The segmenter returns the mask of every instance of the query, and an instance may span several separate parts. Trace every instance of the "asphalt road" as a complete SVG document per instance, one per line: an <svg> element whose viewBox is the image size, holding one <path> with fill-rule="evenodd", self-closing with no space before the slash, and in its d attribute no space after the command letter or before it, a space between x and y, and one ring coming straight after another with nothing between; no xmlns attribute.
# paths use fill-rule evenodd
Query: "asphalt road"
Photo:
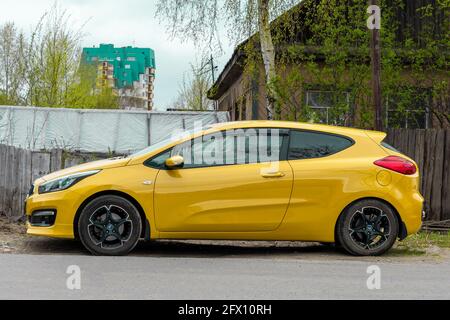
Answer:
<svg viewBox="0 0 450 320"><path fill-rule="evenodd" d="M82 251L69 254L0 254L0 299L220 299L450 299L450 259L423 261L416 259L390 259L345 257L340 253L327 254L319 250L308 252L265 249L261 251L254 251L245 249L225 254L219 247L215 256L214 249L203 255L200 249L196 252L179 250L176 254L165 254L136 255L125 257L95 257L87 255ZM80 281L81 289L67 289L67 270L70 265L78 266L81 274ZM366 269L372 265L377 265L381 272L380 284L382 288L369 290L366 283L369 276ZM77 282L69 281L73 286Z"/></svg>

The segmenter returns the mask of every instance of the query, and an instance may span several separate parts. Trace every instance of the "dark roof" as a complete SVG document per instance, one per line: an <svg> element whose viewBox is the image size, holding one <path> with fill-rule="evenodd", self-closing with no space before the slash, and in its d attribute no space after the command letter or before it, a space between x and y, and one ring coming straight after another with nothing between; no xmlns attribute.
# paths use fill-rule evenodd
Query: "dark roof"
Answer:
<svg viewBox="0 0 450 320"><path fill-rule="evenodd" d="M208 98L213 99L218 99L218 97L222 96L227 89L231 86L235 79L241 75L243 71L243 67L242 65L245 55L243 51L242 46L238 46L234 51L232 57L227 63L214 84L213 87L208 90Z"/></svg>

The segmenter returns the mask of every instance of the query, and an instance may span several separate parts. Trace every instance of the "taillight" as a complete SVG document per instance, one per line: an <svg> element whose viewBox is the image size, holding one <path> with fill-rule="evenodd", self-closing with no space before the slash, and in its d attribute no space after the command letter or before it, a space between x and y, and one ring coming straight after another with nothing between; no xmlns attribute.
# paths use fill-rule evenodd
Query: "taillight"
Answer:
<svg viewBox="0 0 450 320"><path fill-rule="evenodd" d="M398 156L389 156L382 159L375 161L374 164L381 167L406 175L411 175L415 173L416 171L416 167L414 163L408 160Z"/></svg>

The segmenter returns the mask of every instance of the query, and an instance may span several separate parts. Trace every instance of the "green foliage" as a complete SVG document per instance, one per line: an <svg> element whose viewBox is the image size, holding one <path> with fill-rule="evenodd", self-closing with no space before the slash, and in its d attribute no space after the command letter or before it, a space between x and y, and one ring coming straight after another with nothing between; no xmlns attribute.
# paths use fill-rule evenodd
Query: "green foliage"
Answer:
<svg viewBox="0 0 450 320"><path fill-rule="evenodd" d="M76 80L72 83L68 89L67 99L65 102L66 107L71 108L84 108L88 109L92 108L97 109L115 109L119 108L119 98L112 88L97 88L96 83L97 73L97 69L95 65L90 65L81 63L77 71Z"/></svg>
<svg viewBox="0 0 450 320"><path fill-rule="evenodd" d="M367 1L363 0L344 1L340 0L305 0L302 7L295 8L280 17L273 25L273 35L274 43L277 48L277 79L271 83L277 99L276 103L281 118L292 120L309 121L317 121L317 113L308 104L304 95L305 89L333 92L324 97L333 107L328 110L329 124L351 125L366 128L373 128L373 117L370 56L370 32L366 25L367 17ZM395 110L390 117L394 121L393 125L404 125L404 119L414 109L427 107L437 122L436 126L449 127L449 95L450 89L448 67L450 33L450 0L440 0L432 4L418 5L429 1L418 2L417 15L419 20L415 24L420 26L418 31L417 26L401 23L398 16L404 14L406 0L381 0L382 24L381 35L382 57L382 90L384 107ZM247 75L251 76L261 63L260 57L250 53L254 50L255 42L251 39L245 45Z"/></svg>
<svg viewBox="0 0 450 320"><path fill-rule="evenodd" d="M272 85L273 90L277 93L276 109L278 112L283 109L286 111L285 116L287 120L296 121L300 120L304 121L308 118L308 114L306 108L299 109L298 106L302 104L302 93L301 95L304 80L301 72L293 71L285 66L281 66L278 74L285 74L285 77L277 76Z"/></svg>
<svg viewBox="0 0 450 320"><path fill-rule="evenodd" d="M7 93L1 92L0 93L0 105L10 105L16 103L7 95L5 94Z"/></svg>
<svg viewBox="0 0 450 320"><path fill-rule="evenodd" d="M104 88L104 89L100 89L100 91L93 95L92 95L94 99L95 103L93 107L93 108L100 109L118 109L119 107L119 99L117 95L112 88Z"/></svg>
<svg viewBox="0 0 450 320"><path fill-rule="evenodd" d="M23 57L25 43L24 42L24 35L16 29L13 23L8 22L0 27L0 103L7 104L14 104L18 102L18 95L23 88L22 81L22 76L25 64Z"/></svg>
<svg viewBox="0 0 450 320"><path fill-rule="evenodd" d="M34 28L30 37L26 38L23 33L18 31L12 22L0 26L0 79L0 104L11 105L30 105L44 107L77 108L119 108L119 99L112 89L97 89L95 83L98 71L94 68L90 69L82 64L81 49L81 40L83 36L81 30L73 30L69 15L55 4L50 11L44 14Z"/></svg>

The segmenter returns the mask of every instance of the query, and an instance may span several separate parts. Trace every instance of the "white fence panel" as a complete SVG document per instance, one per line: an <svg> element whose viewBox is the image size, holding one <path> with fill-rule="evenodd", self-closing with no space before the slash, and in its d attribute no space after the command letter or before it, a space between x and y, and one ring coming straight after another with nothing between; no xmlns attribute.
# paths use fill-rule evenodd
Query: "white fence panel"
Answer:
<svg viewBox="0 0 450 320"><path fill-rule="evenodd" d="M192 129L197 126L229 121L228 112L172 112L113 110L67 109L49 108L0 106L0 143L32 150L47 150L56 148L74 151L91 152L106 152L127 153L142 149L148 146L168 137L175 132L184 129Z"/></svg>

